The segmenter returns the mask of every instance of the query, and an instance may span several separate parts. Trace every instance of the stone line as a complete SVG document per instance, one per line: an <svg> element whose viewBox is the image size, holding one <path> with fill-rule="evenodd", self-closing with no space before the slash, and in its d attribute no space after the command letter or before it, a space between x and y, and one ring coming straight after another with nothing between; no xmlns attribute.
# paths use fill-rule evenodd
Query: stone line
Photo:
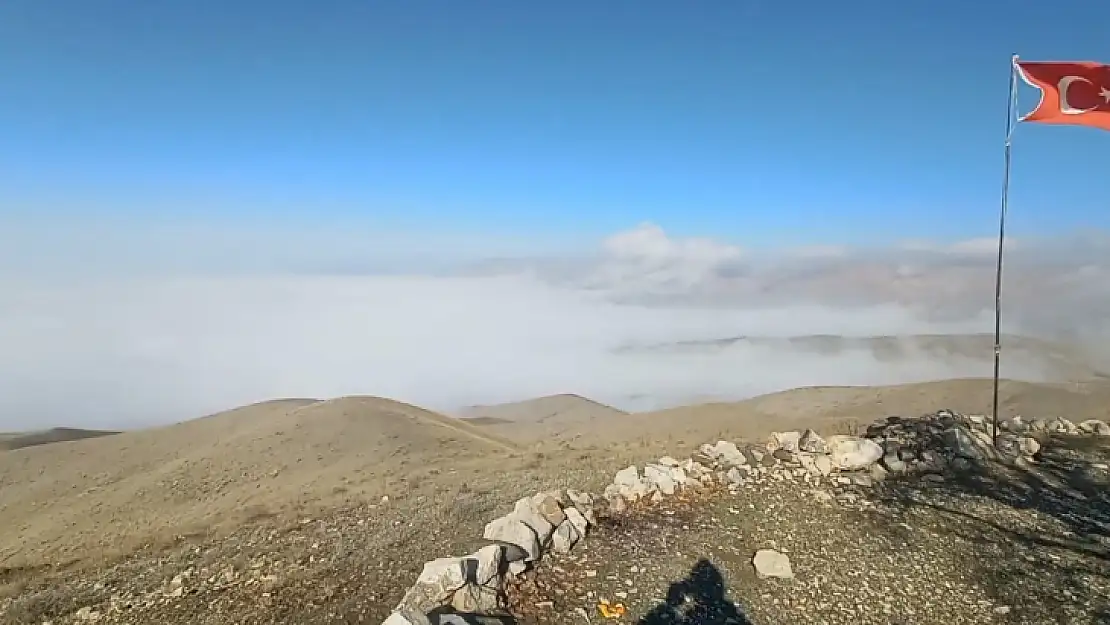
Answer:
<svg viewBox="0 0 1110 625"><path fill-rule="evenodd" d="M630 502L658 502L682 490L698 492L713 484L724 484L733 493L755 480L775 479L867 487L892 475L942 480L944 474L966 470L978 463L1001 462L1017 466L1034 465L1040 446L1036 436L1048 434L1110 436L1110 423L1092 419L1076 425L1063 418L1028 420L1019 416L1001 423L997 440L987 417L944 410L917 418L889 417L869 426L864 436L836 435L823 437L812 430L773 433L766 442L741 445L726 440L703 444L693 457L680 461L667 455L641 469L635 465L619 470L601 497L572 489L544 491L517 501L512 511L487 523L482 537L491 543L466 556L439 558L424 564L422 573L382 625L426 625L464 621L444 616L453 611L466 614L496 614L505 607L505 582L523 573L548 553L570 553L596 524L598 511L618 515L626 511ZM792 577L789 558L773 550L762 550L753 555L753 564L759 577Z"/></svg>

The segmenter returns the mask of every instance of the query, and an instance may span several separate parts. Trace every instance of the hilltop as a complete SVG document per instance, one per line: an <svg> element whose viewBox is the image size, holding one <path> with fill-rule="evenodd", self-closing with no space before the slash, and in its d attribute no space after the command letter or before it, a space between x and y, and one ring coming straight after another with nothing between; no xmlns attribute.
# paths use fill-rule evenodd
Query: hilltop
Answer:
<svg viewBox="0 0 1110 625"><path fill-rule="evenodd" d="M579 435L585 426L592 426L594 422L618 420L627 417L629 413L596 401L574 394L559 394L521 401L500 404L473 406L461 411L460 417L471 423L483 426L518 440L532 440L558 436Z"/></svg>
<svg viewBox="0 0 1110 625"><path fill-rule="evenodd" d="M346 397L325 401L298 399L268 401L165 427L127 432L111 436L30 447L0 454L0 486L3 490L0 526L16 529L0 536L0 562L8 566L43 561L63 562L93 552L111 553L196 532L209 532L250 520L317 505L338 504L392 493L450 463L461 469L515 452L515 444L455 419L395 401L371 397Z"/></svg>
<svg viewBox="0 0 1110 625"><path fill-rule="evenodd" d="M78 428L58 427L46 430L31 432L0 433L0 451L19 449L47 444L108 436L121 433L116 431L82 429Z"/></svg>
<svg viewBox="0 0 1110 625"><path fill-rule="evenodd" d="M324 623L381 619L419 572L419 564L447 553L467 553L480 546L483 524L520 497L548 488L603 489L615 470L655 457L692 453L705 441L759 439L774 431L812 427L828 434L858 429L877 417L923 414L943 407L970 413L990 412L991 380L967 379L877 387L811 387L771 394L738 402L703 404L630 415L579 396L560 395L471 411L481 419L499 419L496 425L481 425L384 398L286 399L259 403L168 426L0 452L0 525L11 530L0 535L0 596L18 597L19 623L71 623L66 617L119 584L151 588L198 567L225 567L240 578L263 576L262 587L237 588L210 622L277 623L308 608L286 601L278 612L258 602L258 593L294 585L310 588L339 616ZM1043 384L1004 380L1001 389L1003 414L1082 419L1110 417L1110 382ZM191 603L174 611L189 623L207 608ZM287 571L269 581L270 569Z"/></svg>

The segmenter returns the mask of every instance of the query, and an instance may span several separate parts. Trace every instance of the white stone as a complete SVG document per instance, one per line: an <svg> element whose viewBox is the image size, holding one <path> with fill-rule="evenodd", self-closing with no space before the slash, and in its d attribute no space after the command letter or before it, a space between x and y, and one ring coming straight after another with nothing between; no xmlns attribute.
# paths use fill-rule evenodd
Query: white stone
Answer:
<svg viewBox="0 0 1110 625"><path fill-rule="evenodd" d="M1078 426L1078 429L1082 432L1099 436L1110 436L1110 424L1097 419L1092 419L1081 422Z"/></svg>
<svg viewBox="0 0 1110 625"><path fill-rule="evenodd" d="M746 463L746 459L735 444L729 441L720 440L712 447L713 453L713 457L717 460L726 464L735 466Z"/></svg>
<svg viewBox="0 0 1110 625"><path fill-rule="evenodd" d="M775 578L792 579L794 577L788 556L777 551L769 549L758 550L752 560L758 578L767 578L771 577Z"/></svg>
<svg viewBox="0 0 1110 625"><path fill-rule="evenodd" d="M474 579L469 580L480 585L486 585L500 573L504 559L505 546L498 544L491 544L484 547L466 557L475 562Z"/></svg>
<svg viewBox="0 0 1110 625"><path fill-rule="evenodd" d="M572 489L567 489L566 494L572 505L579 507L590 507L593 501L593 497L590 494Z"/></svg>
<svg viewBox="0 0 1110 625"><path fill-rule="evenodd" d="M771 436L776 449L783 449L789 451L798 451L798 447L802 434L797 431L790 431L786 432L774 432Z"/></svg>
<svg viewBox="0 0 1110 625"><path fill-rule="evenodd" d="M541 546L547 543L554 529L554 525L546 519L542 513L537 509L531 498L522 498L515 503L513 514L515 517L529 527L534 531Z"/></svg>
<svg viewBox="0 0 1110 625"><path fill-rule="evenodd" d="M835 435L829 437L826 441L829 451L829 458L835 468L842 470L857 470L866 468L878 461L883 455L883 447L871 440L853 436L841 435Z"/></svg>
<svg viewBox="0 0 1110 625"><path fill-rule="evenodd" d="M487 540L494 541L516 546L523 551L525 561L533 561L539 558L541 553L541 544L534 530L512 514L494 520L487 524L484 529L483 538ZM511 562L519 558L508 557Z"/></svg>
<svg viewBox="0 0 1110 625"><path fill-rule="evenodd" d="M568 522L572 524L580 536L584 536L588 533L588 528L590 524L586 518L578 509L572 507L565 510Z"/></svg>
<svg viewBox="0 0 1110 625"><path fill-rule="evenodd" d="M670 475L677 485L684 486L688 483L689 479L686 472L683 468L676 466L669 468Z"/></svg>
<svg viewBox="0 0 1110 625"><path fill-rule="evenodd" d="M580 537L575 527L569 520L564 520L555 530L552 536L552 550L557 553L569 553Z"/></svg>
<svg viewBox="0 0 1110 625"><path fill-rule="evenodd" d="M659 491L665 495L674 495L676 488L676 484L667 467L649 464L644 468L645 479L650 481Z"/></svg>
<svg viewBox="0 0 1110 625"><path fill-rule="evenodd" d="M448 557L434 560L425 563L416 583L407 591L397 609L406 613L425 613L450 601L456 590L466 585L464 558Z"/></svg>
<svg viewBox="0 0 1110 625"><path fill-rule="evenodd" d="M619 486L623 486L632 487L639 483L640 479L638 468L634 465L633 465L617 472L614 478L613 483Z"/></svg>

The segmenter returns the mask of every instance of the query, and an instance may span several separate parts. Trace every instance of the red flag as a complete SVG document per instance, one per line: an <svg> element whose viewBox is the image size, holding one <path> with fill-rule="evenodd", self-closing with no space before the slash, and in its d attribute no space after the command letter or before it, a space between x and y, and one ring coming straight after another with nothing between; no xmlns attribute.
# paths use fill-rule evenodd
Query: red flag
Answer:
<svg viewBox="0 0 1110 625"><path fill-rule="evenodd" d="M1031 62L1017 61L1017 68L1024 81L1041 91L1041 100L1033 111L1021 119L1025 121L1048 124L1077 125L1110 130L1110 65L1091 62Z"/></svg>

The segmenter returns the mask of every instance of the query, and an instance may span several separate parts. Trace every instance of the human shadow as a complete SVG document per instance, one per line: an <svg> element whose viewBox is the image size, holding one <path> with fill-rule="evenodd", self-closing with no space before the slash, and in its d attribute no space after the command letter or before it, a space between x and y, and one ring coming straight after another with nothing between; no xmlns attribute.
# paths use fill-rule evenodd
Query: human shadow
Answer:
<svg viewBox="0 0 1110 625"><path fill-rule="evenodd" d="M637 621L637 625L752 625L739 606L725 597L725 582L719 569L707 559L702 558L694 565L686 578L672 583L669 588L666 599Z"/></svg>
<svg viewBox="0 0 1110 625"><path fill-rule="evenodd" d="M1105 468L1110 459L1110 442L1087 437L1055 436L1044 440L1033 464L979 461L947 473L942 480L929 480L914 476L888 480L871 494L897 516L922 514L939 522L931 529L976 546L980 558L969 558L969 570L974 570L978 584L992 595L998 604L1019 607L999 620L1013 622L1101 622L1110 612L1110 473ZM898 522L879 527L893 534L901 533Z"/></svg>
<svg viewBox="0 0 1110 625"><path fill-rule="evenodd" d="M431 625L517 625L517 621L513 617L505 615L490 615L457 611L447 607L442 607L434 610L425 615L426 618Z"/></svg>

